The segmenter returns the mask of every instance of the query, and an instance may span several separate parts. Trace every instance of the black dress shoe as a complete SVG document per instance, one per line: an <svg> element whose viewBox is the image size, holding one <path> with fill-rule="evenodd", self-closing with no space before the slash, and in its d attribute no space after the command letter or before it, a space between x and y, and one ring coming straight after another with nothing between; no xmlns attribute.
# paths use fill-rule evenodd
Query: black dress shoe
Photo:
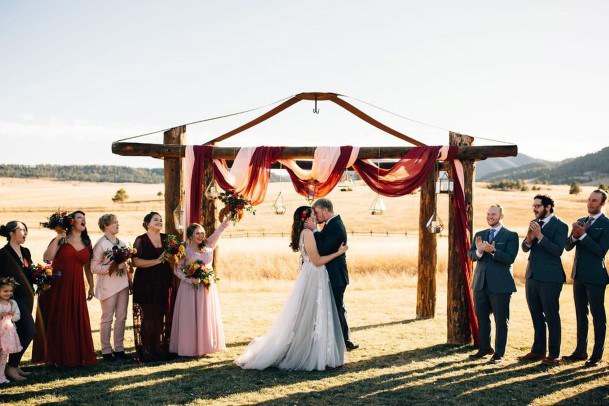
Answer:
<svg viewBox="0 0 609 406"><path fill-rule="evenodd" d="M351 351L356 349L359 348L359 345L350 341L346 341L345 344L348 351Z"/></svg>
<svg viewBox="0 0 609 406"><path fill-rule="evenodd" d="M598 366L601 362L601 359L595 359L591 358L585 362L585 367L594 367Z"/></svg>
<svg viewBox="0 0 609 406"><path fill-rule="evenodd" d="M486 349L482 350L483 349L477 350L479 351L474 354L471 354L469 357L473 359L479 359L487 355L491 355L495 353L494 352L493 348L488 348L490 349Z"/></svg>
<svg viewBox="0 0 609 406"><path fill-rule="evenodd" d="M498 364L502 362L503 362L503 357L497 354L494 354L487 362L487 363L492 364Z"/></svg>
<svg viewBox="0 0 609 406"><path fill-rule="evenodd" d="M128 360L132 359L132 357L124 352L125 351L122 351L118 352L113 352L113 354L114 358L122 360Z"/></svg>
<svg viewBox="0 0 609 406"><path fill-rule="evenodd" d="M110 354L102 354L103 360L108 362L112 362L116 359L115 358L112 353L108 353Z"/></svg>
<svg viewBox="0 0 609 406"><path fill-rule="evenodd" d="M570 362L579 361L583 361L587 360L589 354L585 353L572 353L571 355L565 356L562 357L562 360Z"/></svg>

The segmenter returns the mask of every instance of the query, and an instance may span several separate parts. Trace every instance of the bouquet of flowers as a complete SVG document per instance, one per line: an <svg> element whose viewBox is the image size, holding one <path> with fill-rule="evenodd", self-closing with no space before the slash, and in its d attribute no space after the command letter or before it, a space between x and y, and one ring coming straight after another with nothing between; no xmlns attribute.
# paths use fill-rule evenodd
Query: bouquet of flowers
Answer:
<svg viewBox="0 0 609 406"><path fill-rule="evenodd" d="M219 280L214 271L213 268L208 268L206 264L201 260L199 259L194 261L186 267L185 267L183 271L187 278L192 279L200 279L204 286L207 288L211 285L211 281L218 282ZM200 284L192 284L197 290L199 285Z"/></svg>
<svg viewBox="0 0 609 406"><path fill-rule="evenodd" d="M46 228L57 231L60 230L65 230L74 222L74 218L70 218L67 211L62 211L58 208L57 210L48 217L46 222L41 222L40 225L44 228Z"/></svg>
<svg viewBox="0 0 609 406"><path fill-rule="evenodd" d="M37 287L35 293L39 295L41 291L49 289L53 280L61 277L61 272L54 273L51 265L47 263L43 264L32 264L29 269L31 273L33 282Z"/></svg>
<svg viewBox="0 0 609 406"><path fill-rule="evenodd" d="M244 211L250 212L255 216L255 210L254 210L250 200L245 199L242 195L238 194L234 191L221 192L218 197L225 205L223 209L220 210L219 215L220 221L223 221L229 215L234 224L240 221L244 215Z"/></svg>
<svg viewBox="0 0 609 406"><path fill-rule="evenodd" d="M183 242L179 241L177 237L172 234L168 234L164 243L164 250L166 254L170 255L173 259L176 266L179 261L185 254L185 246Z"/></svg>
<svg viewBox="0 0 609 406"><path fill-rule="evenodd" d="M124 269L119 269L118 265L126 261L130 258L137 254L137 249L133 247L129 246L124 246L114 245L112 248L105 251L105 257L112 262L109 272L110 277L114 271L116 271L116 275L120 277L124 275Z"/></svg>

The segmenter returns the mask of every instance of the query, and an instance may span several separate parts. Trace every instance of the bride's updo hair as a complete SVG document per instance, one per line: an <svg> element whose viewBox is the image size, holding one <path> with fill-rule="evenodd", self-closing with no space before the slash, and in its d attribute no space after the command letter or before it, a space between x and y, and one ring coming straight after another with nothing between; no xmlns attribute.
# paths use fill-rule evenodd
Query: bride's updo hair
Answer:
<svg viewBox="0 0 609 406"><path fill-rule="evenodd" d="M308 206L302 206L297 208L293 215L293 222L292 226L290 248L296 253L299 249L299 243L300 235L304 227L305 220L311 216L312 208Z"/></svg>

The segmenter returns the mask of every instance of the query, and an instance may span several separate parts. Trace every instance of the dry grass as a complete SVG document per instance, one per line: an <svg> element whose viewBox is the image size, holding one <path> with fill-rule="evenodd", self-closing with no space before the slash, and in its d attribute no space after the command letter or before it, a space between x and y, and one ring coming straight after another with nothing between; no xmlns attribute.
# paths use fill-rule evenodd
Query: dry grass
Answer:
<svg viewBox="0 0 609 406"><path fill-rule="evenodd" d="M260 371L242 371L232 363L252 338L265 332L279 312L296 276L297 255L289 251L287 238L230 238L230 234L243 231L262 232L288 231L292 217L272 215L270 204L281 188L290 211L305 201L293 193L291 186L274 184L270 186L268 202L258 207L258 212L226 232L220 246L221 300L228 351L200 358L140 366L135 364L101 364L88 368L60 369L30 366L37 374L25 385L1 386L0 402L15 404L68 403L169 404L198 403L229 404L405 404L410 403L487 404L491 398L496 404L606 404L609 400L609 367L582 369L581 364L567 364L548 369L535 364L517 364L515 357L529 350L532 340L532 329L521 282L514 296L506 362L496 367L468 359L472 347L446 345L446 264L447 238L438 239L439 266L437 310L435 319L415 321L416 291L418 195L385 200L389 210L384 216L370 216L367 210L375 195L363 186L352 192L335 192L330 196L350 231L407 232L408 236L371 237L358 235L350 236L349 263L352 281L345 296L354 338L362 347L349 355L349 361L344 368L332 372L288 373L274 370ZM104 212L115 212L120 218L122 239L131 240L142 231L140 224L143 215L151 209L163 212L163 204L155 195L163 187L156 185L63 183L53 181L0 179L0 224L12 219L22 219L31 227L27 244L37 261L53 234L36 225L57 206L68 209L81 208L86 212L93 239L99 238L95 221ZM475 198L476 210L474 229L484 228L484 213L489 204L498 202L507 209L506 225L523 234L530 217L533 192L500 192L477 188ZM588 187L579 197L569 196L567 186L552 186L547 189L558 201L557 214L569 223L584 213ZM560 299L563 328L562 353L568 353L574 348L576 327L571 290L566 285ZM100 311L98 302L94 300L89 303L96 348L100 348L98 330ZM124 187L132 198L123 206L113 204L110 199L119 187ZM523 275L526 256L520 253L515 268L516 275ZM440 217L448 224L446 196L441 196ZM133 349L133 337L129 329L126 336L126 347ZM571 256L563 255L566 268L570 268Z"/></svg>

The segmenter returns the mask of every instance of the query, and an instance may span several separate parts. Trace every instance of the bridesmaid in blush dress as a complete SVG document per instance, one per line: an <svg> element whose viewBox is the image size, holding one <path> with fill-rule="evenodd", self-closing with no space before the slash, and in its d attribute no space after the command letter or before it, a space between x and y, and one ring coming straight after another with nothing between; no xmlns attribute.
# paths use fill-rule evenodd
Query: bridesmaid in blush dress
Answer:
<svg viewBox="0 0 609 406"><path fill-rule="evenodd" d="M174 269L174 273L181 281L178 292L174 312L170 344L170 351L180 356L197 357L226 349L218 292L216 285L212 279L209 286L203 286L200 280L186 277L184 271L194 261L201 260L206 264L208 269L213 266L213 250L221 234L230 223L230 219L226 219L209 238L205 239L205 232L202 226L196 223L191 224L187 229L188 244L186 248L186 254ZM193 284L200 284L196 289Z"/></svg>
<svg viewBox="0 0 609 406"><path fill-rule="evenodd" d="M172 259L164 252L164 246L167 236L160 232L163 226L162 217L158 212L151 212L144 217L143 225L147 232L135 238L134 246L137 250L137 254L132 258L132 262L136 269L133 281L133 317L136 354L138 362L146 362L167 360L173 357L169 352L169 343L176 290L172 268Z"/></svg>
<svg viewBox="0 0 609 406"><path fill-rule="evenodd" d="M97 360L94 350L89 315L86 301L91 300L94 294L93 276L90 267L90 262L92 250L91 242L86 229L85 213L81 211L75 211L69 215L70 222L65 238L60 234L52 240L44 254L45 260L52 261L53 271L61 273L61 277L53 281L51 288L45 291L47 307L43 315L44 319L44 337L36 336L35 340L46 339L44 363L60 366L72 367L95 364ZM87 280L88 292L85 288L83 269Z"/></svg>

